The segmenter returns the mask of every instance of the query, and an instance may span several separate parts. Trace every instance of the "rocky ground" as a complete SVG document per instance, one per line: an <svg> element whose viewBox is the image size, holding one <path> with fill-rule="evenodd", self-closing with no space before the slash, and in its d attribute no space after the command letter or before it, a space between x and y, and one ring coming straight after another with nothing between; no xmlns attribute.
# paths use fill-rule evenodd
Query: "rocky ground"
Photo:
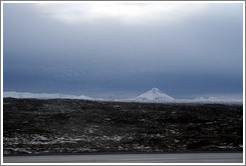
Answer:
<svg viewBox="0 0 246 166"><path fill-rule="evenodd" d="M73 153L96 152L178 152L201 151L243 151L243 105L197 104L162 104L115 102L105 102L81 100L61 99L40 100L38 99L22 99L4 98L3 109L3 149L5 155L12 154L33 154L56 153Z"/></svg>

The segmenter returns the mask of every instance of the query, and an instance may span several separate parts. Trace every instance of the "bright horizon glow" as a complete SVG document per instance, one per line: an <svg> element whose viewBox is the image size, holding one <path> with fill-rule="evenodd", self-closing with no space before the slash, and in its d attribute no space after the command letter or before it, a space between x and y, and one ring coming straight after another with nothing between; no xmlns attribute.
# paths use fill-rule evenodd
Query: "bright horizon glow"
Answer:
<svg viewBox="0 0 246 166"><path fill-rule="evenodd" d="M168 23L177 21L196 13L197 11L201 12L202 10L206 9L206 3L182 3L178 4L174 3L148 3L136 2L132 3L126 2L117 3L113 2L103 3L98 2L99 3L75 3L61 4L39 3L35 4L37 11L42 13L48 17L51 17L64 23L74 24L83 23L93 23L104 20L112 19L121 23L126 24L145 24L156 23L162 21L168 22Z"/></svg>

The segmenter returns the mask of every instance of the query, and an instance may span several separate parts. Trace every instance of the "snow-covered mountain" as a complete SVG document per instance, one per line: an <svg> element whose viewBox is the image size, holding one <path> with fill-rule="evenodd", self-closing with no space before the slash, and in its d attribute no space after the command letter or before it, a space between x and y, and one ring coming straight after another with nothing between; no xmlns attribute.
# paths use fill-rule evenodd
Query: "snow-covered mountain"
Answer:
<svg viewBox="0 0 246 166"><path fill-rule="evenodd" d="M215 104L243 104L243 99L238 99L226 97L221 98L213 97L198 97L194 99L175 99L168 95L163 92L157 88L152 88L152 89L135 98L127 99L115 99L109 100L111 99L92 98L87 96L81 95L80 96L63 94L57 94L39 93L19 92L3 92L3 96L4 98L8 97L17 98L26 98L47 99L81 99L85 100L102 101L112 101L129 102L158 103L193 103L210 104L208 103Z"/></svg>
<svg viewBox="0 0 246 166"><path fill-rule="evenodd" d="M86 96L82 95L78 96L74 95L56 94L39 93L20 92L3 92L3 97L6 98L4 97L20 98L29 98L46 99L54 99L58 98L67 99L80 99L89 100L93 100L93 98Z"/></svg>
<svg viewBox="0 0 246 166"><path fill-rule="evenodd" d="M152 88L152 89L137 97L132 99L129 99L129 101L142 102L155 102L159 103L168 102L173 102L175 99L168 95L163 92L157 88Z"/></svg>
<svg viewBox="0 0 246 166"><path fill-rule="evenodd" d="M193 102L200 103L243 103L243 99L239 99L224 97L225 98L210 97L204 98L206 97L198 97L194 99L193 98Z"/></svg>

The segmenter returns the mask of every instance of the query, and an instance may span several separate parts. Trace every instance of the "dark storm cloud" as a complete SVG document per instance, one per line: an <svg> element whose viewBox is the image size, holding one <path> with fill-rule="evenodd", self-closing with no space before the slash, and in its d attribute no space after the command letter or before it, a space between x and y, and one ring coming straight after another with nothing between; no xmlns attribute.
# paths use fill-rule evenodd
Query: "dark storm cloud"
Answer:
<svg viewBox="0 0 246 166"><path fill-rule="evenodd" d="M243 86L242 78L243 70L243 23L242 4L203 4L199 4L188 7L173 5L168 6L154 5L150 7L146 4L142 6L138 4L130 5L117 5L110 8L106 5L96 7L90 4L65 4L53 6L49 4L4 4L4 59L4 91L58 92L75 93L88 93L134 92L138 93L156 86L172 95L179 96L210 93L227 94L233 93L242 94ZM122 9L128 10L126 16L113 9ZM143 13L140 9L144 9L148 13Z"/></svg>

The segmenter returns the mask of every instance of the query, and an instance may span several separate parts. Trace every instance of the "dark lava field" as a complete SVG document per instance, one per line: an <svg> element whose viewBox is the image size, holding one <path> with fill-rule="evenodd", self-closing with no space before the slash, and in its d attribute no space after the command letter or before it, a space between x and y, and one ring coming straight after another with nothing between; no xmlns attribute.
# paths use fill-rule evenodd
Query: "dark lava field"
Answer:
<svg viewBox="0 0 246 166"><path fill-rule="evenodd" d="M4 98L3 103L3 145L4 155L23 154L41 154L64 153L83 153L106 152L187 152L202 151L206 152L223 151L231 151L229 152L243 151L243 105L198 104L168 104L146 103L114 102L65 99L51 99L47 100L33 99L24 99Z"/></svg>

